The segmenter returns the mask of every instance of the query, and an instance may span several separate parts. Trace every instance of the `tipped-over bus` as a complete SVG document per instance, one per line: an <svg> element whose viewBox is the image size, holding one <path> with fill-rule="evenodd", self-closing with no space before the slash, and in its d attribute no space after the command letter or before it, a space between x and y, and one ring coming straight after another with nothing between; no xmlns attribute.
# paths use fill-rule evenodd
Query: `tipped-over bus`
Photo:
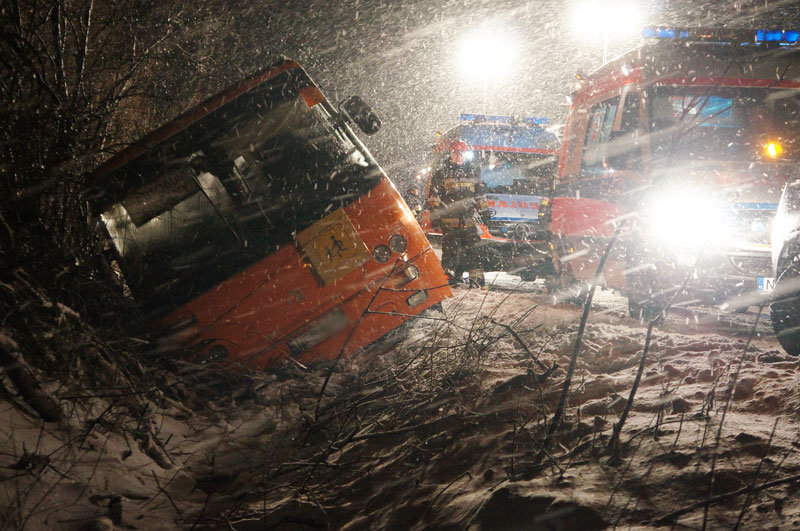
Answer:
<svg viewBox="0 0 800 531"><path fill-rule="evenodd" d="M136 142L101 166L91 178L94 210L108 233L126 284L147 314L152 332L192 351L197 358L260 369L274 366L290 357L302 363L338 358L356 352L452 294L440 265L419 225L394 186L347 123L356 123L366 134L376 132L381 122L361 99L354 96L335 109L299 64L286 58L219 93Z"/></svg>

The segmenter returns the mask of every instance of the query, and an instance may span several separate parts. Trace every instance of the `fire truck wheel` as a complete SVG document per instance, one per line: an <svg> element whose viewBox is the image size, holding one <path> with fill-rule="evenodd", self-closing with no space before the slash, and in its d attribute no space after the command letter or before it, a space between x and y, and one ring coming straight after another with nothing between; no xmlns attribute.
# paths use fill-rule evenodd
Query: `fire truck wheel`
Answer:
<svg viewBox="0 0 800 531"><path fill-rule="evenodd" d="M580 307L584 307L589 291L589 283L574 279L567 283L561 283L555 290L550 291L554 296L557 302L562 302L574 305Z"/></svg>
<svg viewBox="0 0 800 531"><path fill-rule="evenodd" d="M545 291L553 297L555 303L567 303L582 307L585 303L589 289L589 284L584 281L577 279L573 274L569 265L562 263L559 270L553 274L545 277Z"/></svg>
<svg viewBox="0 0 800 531"><path fill-rule="evenodd" d="M570 286L569 289L570 297L569 302L579 307L584 307L586 303L588 297L589 289L589 284L583 282L579 282Z"/></svg>
<svg viewBox="0 0 800 531"><path fill-rule="evenodd" d="M800 355L800 262L791 262L777 279L775 287L775 295L770 307L772 324L776 337L783 348L788 354L795 356Z"/></svg>

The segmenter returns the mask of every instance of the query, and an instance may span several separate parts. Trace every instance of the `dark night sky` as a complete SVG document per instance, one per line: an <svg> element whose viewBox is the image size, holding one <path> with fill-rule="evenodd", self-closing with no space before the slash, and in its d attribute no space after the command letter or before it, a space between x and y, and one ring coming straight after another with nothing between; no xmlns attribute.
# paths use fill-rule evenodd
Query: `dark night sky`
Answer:
<svg viewBox="0 0 800 531"><path fill-rule="evenodd" d="M383 121L383 130L365 141L382 166L401 187L424 165L436 132L454 126L460 112L479 112L550 117L554 123L562 122L568 109L566 97L571 89L577 69L589 71L601 64L603 44L602 25L587 29L577 28L574 20L577 6L587 4L584 0L543 0L535 1L485 0L394 1L384 0L302 0L269 10L268 23L261 29L270 48L301 60L334 103L358 93L371 103ZM749 27L798 27L800 23L800 1L771 1L706 2L696 1L647 0L629 3L639 8L641 23ZM458 59L466 40L477 32L500 34L512 45L509 73L485 77L480 81L466 78ZM639 34L635 28L617 36L623 24L610 24L609 58L636 46ZM595 2L606 7L613 2Z"/></svg>

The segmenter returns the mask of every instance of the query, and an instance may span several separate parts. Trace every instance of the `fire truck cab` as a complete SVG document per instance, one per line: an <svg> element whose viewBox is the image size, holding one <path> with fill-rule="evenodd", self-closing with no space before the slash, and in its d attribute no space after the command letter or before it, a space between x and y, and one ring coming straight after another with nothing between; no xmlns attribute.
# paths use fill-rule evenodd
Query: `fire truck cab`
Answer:
<svg viewBox="0 0 800 531"><path fill-rule="evenodd" d="M627 293L631 315L647 319L657 316L670 304L713 303L749 306L774 285L770 254L771 225L784 184L798 173L800 154L800 81L796 78L800 63L797 31L741 31L653 27L643 30L644 44L579 78L572 99L557 171L557 183L548 216L554 244L554 264L563 284L593 280L600 258L614 234L618 234L601 277L603 283Z"/></svg>
<svg viewBox="0 0 800 531"><path fill-rule="evenodd" d="M543 127L549 121L545 118L520 118L496 115L461 114L459 125L438 136L425 185L425 208L420 215L422 228L430 235L442 236L442 264L457 282L467 270L508 270L530 281L552 270L547 228L540 220L540 208L552 191L553 176L559 144L557 136Z"/></svg>

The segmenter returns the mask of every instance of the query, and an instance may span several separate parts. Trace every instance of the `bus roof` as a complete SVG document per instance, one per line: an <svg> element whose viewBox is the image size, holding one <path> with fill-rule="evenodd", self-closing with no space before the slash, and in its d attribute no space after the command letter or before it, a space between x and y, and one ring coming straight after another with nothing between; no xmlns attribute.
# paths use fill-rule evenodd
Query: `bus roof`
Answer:
<svg viewBox="0 0 800 531"><path fill-rule="evenodd" d="M287 58L281 58L271 65L257 72L250 77L235 84L214 95L143 137L109 159L95 170L89 180L88 186L97 186L107 177L116 170L150 150L195 122L241 95L246 93L282 72L293 69L303 69L300 64Z"/></svg>

